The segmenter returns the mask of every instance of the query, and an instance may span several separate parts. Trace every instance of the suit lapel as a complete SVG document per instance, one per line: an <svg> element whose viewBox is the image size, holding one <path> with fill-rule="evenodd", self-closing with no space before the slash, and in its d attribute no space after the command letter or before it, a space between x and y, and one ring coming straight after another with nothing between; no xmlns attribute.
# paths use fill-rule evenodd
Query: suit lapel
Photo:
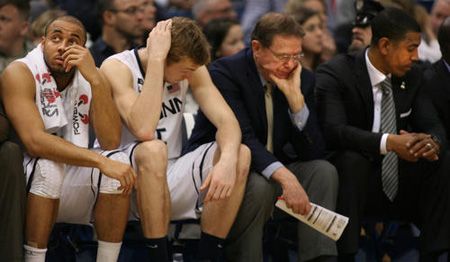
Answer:
<svg viewBox="0 0 450 262"><path fill-rule="evenodd" d="M370 125L373 125L374 105L373 97L372 86L367 69L365 58L365 51L357 54L355 60L356 81L354 84L356 85L357 89L366 105L366 116L370 121Z"/></svg>
<svg viewBox="0 0 450 262"><path fill-rule="evenodd" d="M267 133L267 121L265 108L264 91L255 62L253 58L253 54L250 47L246 54L248 63L247 70L247 82L249 87L254 95L254 102L251 106L256 106L259 120L258 123L260 123L259 130L264 130L264 133Z"/></svg>

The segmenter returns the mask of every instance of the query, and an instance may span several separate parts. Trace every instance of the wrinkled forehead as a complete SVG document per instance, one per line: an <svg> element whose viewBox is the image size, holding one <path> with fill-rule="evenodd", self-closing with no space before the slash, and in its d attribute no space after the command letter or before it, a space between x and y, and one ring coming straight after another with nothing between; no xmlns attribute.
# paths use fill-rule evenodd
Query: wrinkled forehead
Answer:
<svg viewBox="0 0 450 262"><path fill-rule="evenodd" d="M61 33L61 34L77 38L84 44L86 40L86 34L83 28L78 24L70 21L60 20L56 20L54 21L48 25L46 32L46 36L48 36L57 33Z"/></svg>

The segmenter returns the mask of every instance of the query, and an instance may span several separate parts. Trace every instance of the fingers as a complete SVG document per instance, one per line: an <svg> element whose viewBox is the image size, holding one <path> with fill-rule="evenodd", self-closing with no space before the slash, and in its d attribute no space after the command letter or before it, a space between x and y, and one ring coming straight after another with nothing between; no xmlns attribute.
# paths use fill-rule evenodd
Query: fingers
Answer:
<svg viewBox="0 0 450 262"><path fill-rule="evenodd" d="M211 174L209 174L206 179L203 183L200 188L200 191L204 191L205 189L209 187L212 177Z"/></svg>

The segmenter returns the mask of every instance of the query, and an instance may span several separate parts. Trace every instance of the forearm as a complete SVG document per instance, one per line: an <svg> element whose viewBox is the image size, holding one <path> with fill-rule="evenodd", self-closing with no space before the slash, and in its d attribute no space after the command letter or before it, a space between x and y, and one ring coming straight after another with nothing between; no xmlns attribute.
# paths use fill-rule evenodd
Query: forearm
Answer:
<svg viewBox="0 0 450 262"><path fill-rule="evenodd" d="M98 80L91 82L92 97L91 110L91 121L97 138L101 147L101 148L109 150L119 147L121 136L121 127L120 116L112 98L111 91L108 85L106 85L106 81L99 73Z"/></svg>
<svg viewBox="0 0 450 262"><path fill-rule="evenodd" d="M134 102L128 114L128 126L134 134L139 140L149 140L153 139L160 116L163 97L163 91L164 82L163 77L164 63L160 62L149 62L146 74L147 76L144 82L141 92Z"/></svg>
<svg viewBox="0 0 450 262"><path fill-rule="evenodd" d="M234 117L232 117L223 120L217 127L216 138L217 142L221 151L221 159L226 159L237 163L237 157L239 149L241 142L241 133L239 125L237 121Z"/></svg>
<svg viewBox="0 0 450 262"><path fill-rule="evenodd" d="M27 150L27 151L31 156L43 158L66 164L70 165L100 168L102 164L106 161L106 158L96 153L85 148L78 147L71 143L57 136L45 133L41 133L27 139L22 139Z"/></svg>

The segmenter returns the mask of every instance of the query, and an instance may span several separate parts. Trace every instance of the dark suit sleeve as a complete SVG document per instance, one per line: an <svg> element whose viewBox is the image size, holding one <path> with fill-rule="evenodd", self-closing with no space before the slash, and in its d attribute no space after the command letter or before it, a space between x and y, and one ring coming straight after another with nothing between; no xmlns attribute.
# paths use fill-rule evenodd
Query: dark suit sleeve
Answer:
<svg viewBox="0 0 450 262"><path fill-rule="evenodd" d="M267 167L278 160L272 153L268 152L263 144L258 140L252 127L251 121L248 114L245 103L241 96L239 89L239 85L230 76L229 71L217 64L210 68L210 74L215 85L217 86L224 98L235 114L241 128L243 143L250 148L252 156L252 168L260 173Z"/></svg>
<svg viewBox="0 0 450 262"><path fill-rule="evenodd" d="M9 129L9 123L4 112L3 107L0 103L0 144L8 139Z"/></svg>
<svg viewBox="0 0 450 262"><path fill-rule="evenodd" d="M355 81L354 72L350 67L345 65L345 59L337 60L332 60L331 62L321 65L316 72L316 93L319 121L322 127L327 147L332 150L353 150L372 155L380 155L380 144L382 133L371 133L371 127L362 115L365 109L363 101L355 89L357 84L351 81ZM356 114L351 116L347 114Z"/></svg>
<svg viewBox="0 0 450 262"><path fill-rule="evenodd" d="M315 82L314 75L310 72L303 69L301 77L301 89L307 106L309 110L309 115L305 126L301 132L295 125L292 125L292 129L290 142L294 147L301 160L305 161L315 159L321 158L324 156L325 144L319 125L317 117L316 106L314 92L314 86Z"/></svg>
<svg viewBox="0 0 450 262"><path fill-rule="evenodd" d="M430 95L426 90L426 84L423 80L417 96L414 101L412 114L411 119L414 132L415 131L421 132L429 134L436 136L439 140L441 145L441 152L445 151L447 146L447 142L445 130L438 116L438 112L432 102ZM421 74L417 73L416 76Z"/></svg>

